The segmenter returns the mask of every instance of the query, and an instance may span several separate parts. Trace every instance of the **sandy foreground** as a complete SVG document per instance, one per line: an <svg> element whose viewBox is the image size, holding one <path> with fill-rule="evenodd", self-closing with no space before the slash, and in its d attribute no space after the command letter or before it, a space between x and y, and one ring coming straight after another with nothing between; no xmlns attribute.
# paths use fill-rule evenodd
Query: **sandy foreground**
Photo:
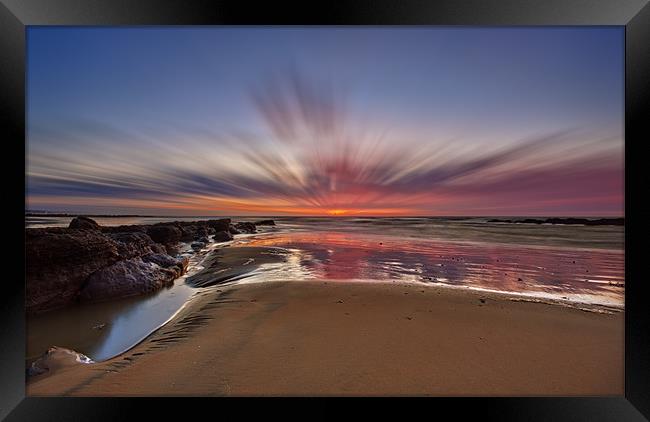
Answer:
<svg viewBox="0 0 650 422"><path fill-rule="evenodd" d="M608 314L588 312L556 305L516 301L503 296L459 289L392 283L358 283L331 281L292 281L223 286L201 294L172 321L131 350L111 360L90 365L76 364L30 380L27 386L27 395L117 396L334 395L622 395L624 383L624 313Z"/></svg>

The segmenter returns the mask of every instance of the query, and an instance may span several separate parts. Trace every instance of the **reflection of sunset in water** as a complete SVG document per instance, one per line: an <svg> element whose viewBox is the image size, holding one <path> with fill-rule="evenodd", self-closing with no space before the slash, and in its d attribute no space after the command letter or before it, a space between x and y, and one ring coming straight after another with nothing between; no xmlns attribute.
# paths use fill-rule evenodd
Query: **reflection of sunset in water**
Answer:
<svg viewBox="0 0 650 422"><path fill-rule="evenodd" d="M335 280L354 279L392 281L414 281L452 285L553 297L584 302L622 306L624 294L624 251L556 248L435 241L416 239L406 240L364 233L318 232L279 233L235 242L249 246L277 246L293 250L300 258L294 261L301 273L307 272L314 277Z"/></svg>

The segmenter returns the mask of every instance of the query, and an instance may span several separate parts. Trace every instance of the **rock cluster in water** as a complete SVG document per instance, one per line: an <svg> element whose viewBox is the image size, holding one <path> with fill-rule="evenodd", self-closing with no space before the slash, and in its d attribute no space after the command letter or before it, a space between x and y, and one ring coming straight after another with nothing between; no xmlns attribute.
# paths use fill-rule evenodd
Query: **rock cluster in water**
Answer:
<svg viewBox="0 0 650 422"><path fill-rule="evenodd" d="M220 219L191 222L174 222L149 225L101 226L88 217L75 217L68 227L36 228L26 228L26 309L29 314L39 313L66 306L79 301L86 302L100 301L136 295L154 291L170 284L185 272L188 264L188 258L177 256L179 242L192 242L193 249L200 249L210 242L210 235L216 243L231 240L236 233L256 233L255 223L241 223L232 224L230 219Z"/></svg>

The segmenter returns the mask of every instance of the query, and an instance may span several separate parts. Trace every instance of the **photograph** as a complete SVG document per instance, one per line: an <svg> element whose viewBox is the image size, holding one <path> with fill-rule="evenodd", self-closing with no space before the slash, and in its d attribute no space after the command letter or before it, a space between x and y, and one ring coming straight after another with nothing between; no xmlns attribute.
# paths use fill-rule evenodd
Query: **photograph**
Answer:
<svg viewBox="0 0 650 422"><path fill-rule="evenodd" d="M625 137L626 26L228 26L112 26L33 26L25 29L25 396L149 396L523 396L620 397L626 393Z"/></svg>

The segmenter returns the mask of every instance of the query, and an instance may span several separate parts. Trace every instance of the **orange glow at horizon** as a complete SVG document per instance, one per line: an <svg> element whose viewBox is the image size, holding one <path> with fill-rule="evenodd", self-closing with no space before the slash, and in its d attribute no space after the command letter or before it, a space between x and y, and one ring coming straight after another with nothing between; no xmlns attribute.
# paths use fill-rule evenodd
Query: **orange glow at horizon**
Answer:
<svg viewBox="0 0 650 422"><path fill-rule="evenodd" d="M347 210L339 209L331 209L333 210L328 210L327 213L331 215L337 216L341 215L348 214L348 212Z"/></svg>
<svg viewBox="0 0 650 422"><path fill-rule="evenodd" d="M265 215L284 215L337 216L360 215L370 216L415 215L421 215L422 211L416 208L348 208L326 209L298 204L290 204L285 201L274 201L259 198L247 200L235 200L227 198L216 198L198 195L196 196L183 196L163 198L136 199L128 198L112 198L79 196L66 198L66 204L72 207L77 206L112 207L135 208L143 210L168 210L175 213L186 211L190 214L196 213L204 215L216 213L232 215L244 214ZM27 197L28 206L35 207L61 204L61 199L57 197L38 195L32 195Z"/></svg>

